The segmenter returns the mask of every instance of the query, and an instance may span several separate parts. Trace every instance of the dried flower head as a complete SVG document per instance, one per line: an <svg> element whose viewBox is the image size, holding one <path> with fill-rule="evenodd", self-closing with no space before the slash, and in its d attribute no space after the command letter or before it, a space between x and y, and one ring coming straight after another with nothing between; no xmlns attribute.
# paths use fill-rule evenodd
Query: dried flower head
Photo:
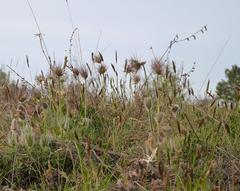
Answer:
<svg viewBox="0 0 240 191"><path fill-rule="evenodd" d="M101 64L104 60L102 54L99 52L95 53L96 54L92 53L92 60L94 63L98 63Z"/></svg>
<svg viewBox="0 0 240 191"><path fill-rule="evenodd" d="M159 59L154 59L152 62L152 63L151 67L153 72L157 75L162 75L164 72L164 63Z"/></svg>
<svg viewBox="0 0 240 191"><path fill-rule="evenodd" d="M64 70L60 67L62 66L57 66L53 68L53 71L56 76L60 77L64 75Z"/></svg>
<svg viewBox="0 0 240 191"><path fill-rule="evenodd" d="M78 68L73 68L72 71L74 78L77 78L78 77L80 73Z"/></svg>
<svg viewBox="0 0 240 191"><path fill-rule="evenodd" d="M133 67L131 65L127 64L126 63L124 70L125 73L130 74L128 73L133 73L134 71Z"/></svg>
<svg viewBox="0 0 240 191"><path fill-rule="evenodd" d="M133 77L133 80L134 84L138 84L141 80L141 79L140 75L135 74Z"/></svg>
<svg viewBox="0 0 240 191"><path fill-rule="evenodd" d="M35 80L38 84L42 84L45 80L43 75L39 75L37 76L36 76Z"/></svg>
<svg viewBox="0 0 240 191"><path fill-rule="evenodd" d="M131 58L129 62L131 67L135 70L136 73L139 69L140 70L141 67L145 64L146 64L146 61L141 61L140 59L132 58Z"/></svg>
<svg viewBox="0 0 240 191"><path fill-rule="evenodd" d="M80 76L86 80L88 77L88 71L86 67L81 67L79 70Z"/></svg>
<svg viewBox="0 0 240 191"><path fill-rule="evenodd" d="M99 74L104 75L106 73L107 69L106 65L102 64L101 64L98 69Z"/></svg>

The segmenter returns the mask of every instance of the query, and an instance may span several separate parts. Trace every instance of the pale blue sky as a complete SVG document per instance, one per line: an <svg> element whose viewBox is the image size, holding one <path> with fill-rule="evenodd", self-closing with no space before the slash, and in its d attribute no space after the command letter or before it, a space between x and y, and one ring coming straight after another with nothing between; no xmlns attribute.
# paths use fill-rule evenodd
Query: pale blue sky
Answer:
<svg viewBox="0 0 240 191"><path fill-rule="evenodd" d="M208 25L208 32L196 41L180 44L174 47L171 56L179 66L183 62L186 69L190 69L194 61L197 63L195 72L192 77L192 82L195 88L200 86L223 45L230 36L230 41L213 71L209 77L213 84L220 80L224 77L224 69L234 64L240 64L240 0L234 0L141 0L69 0L75 25L80 28L81 41L85 61L89 60L91 51L95 51L99 34L102 30L102 35L99 48L101 50L105 49L103 53L106 60L110 62L114 60L114 53L117 49L121 61L136 54L146 60L150 60L152 57L149 47L153 47L157 56L161 54L175 34L186 35L197 30L206 24ZM29 55L32 74L39 73L41 69L48 68L41 53L38 39L33 36L38 32L26 0L8 0L2 2L0 8L0 63L4 65L9 64L11 59L13 60L13 65L20 74L28 76L28 72L24 63L26 54ZM30 0L40 25L42 32L44 33L48 49L51 54L55 53L57 61L62 61L65 53L69 46L69 38L72 31L71 24L69 19L65 0Z"/></svg>

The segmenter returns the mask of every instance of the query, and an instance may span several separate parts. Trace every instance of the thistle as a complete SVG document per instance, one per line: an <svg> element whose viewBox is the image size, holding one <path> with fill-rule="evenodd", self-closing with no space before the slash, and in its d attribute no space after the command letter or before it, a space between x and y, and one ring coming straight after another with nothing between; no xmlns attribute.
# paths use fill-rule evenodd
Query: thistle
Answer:
<svg viewBox="0 0 240 191"><path fill-rule="evenodd" d="M64 75L64 70L59 66L55 66L57 67L53 68L53 71L56 76L61 77Z"/></svg>
<svg viewBox="0 0 240 191"><path fill-rule="evenodd" d="M161 60L157 59L154 59L152 62L152 63L151 67L153 72L157 75L163 75L164 71L164 64Z"/></svg>
<svg viewBox="0 0 240 191"><path fill-rule="evenodd" d="M142 61L138 59L132 58L131 58L129 62L131 67L132 67L132 70L133 68L135 72L136 72L140 70L142 66L146 64L146 61Z"/></svg>
<svg viewBox="0 0 240 191"><path fill-rule="evenodd" d="M93 52L92 55L92 59L93 63L96 63L101 64L104 60L102 54L99 52L95 54Z"/></svg>
<svg viewBox="0 0 240 191"><path fill-rule="evenodd" d="M79 70L80 75L85 81L88 77L88 71L86 67L81 67Z"/></svg>
<svg viewBox="0 0 240 191"><path fill-rule="evenodd" d="M107 69L106 65L103 64L102 63L98 69L98 71L100 75L104 75L106 73Z"/></svg>
<svg viewBox="0 0 240 191"><path fill-rule="evenodd" d="M78 68L73 68L72 71L74 78L77 78L78 77L80 73Z"/></svg>

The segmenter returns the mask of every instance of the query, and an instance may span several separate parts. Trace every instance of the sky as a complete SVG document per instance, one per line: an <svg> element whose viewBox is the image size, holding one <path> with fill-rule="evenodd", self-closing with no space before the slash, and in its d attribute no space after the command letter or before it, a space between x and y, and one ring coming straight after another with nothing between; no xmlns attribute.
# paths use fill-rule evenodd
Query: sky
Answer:
<svg viewBox="0 0 240 191"><path fill-rule="evenodd" d="M184 37L196 31L206 24L208 28L207 33L200 35L196 41L185 42L177 44L171 51L170 58L174 60L179 68L183 64L186 71L190 70L194 62L196 62L196 69L191 78L192 86L198 91L211 68L214 65L214 68L208 77L211 81L211 86L213 89L217 82L224 78L224 70L234 64L240 65L240 27L239 23L240 19L240 0L235 0L137 0L68 0L71 11L74 26L79 27L83 59L84 62L89 62L91 53L97 49L102 52L105 59L108 63L114 62L114 54L116 50L120 61L119 66L122 70L124 64L123 60L132 56L136 56L148 61L150 61L153 57L150 47L153 47L156 56L160 56L177 33L180 37ZM38 31L30 10L26 0L9 0L1 2L0 11L0 62L1 66L6 68L6 65L11 65L17 72L31 81L31 76L38 74L42 70L46 71L48 67L40 48L39 40L34 36ZM56 61L59 63L63 62L64 56L68 54L70 36L73 30L65 0L29 0L36 16L47 46L50 55L55 57ZM221 50L227 41L227 45L215 65L214 64ZM26 66L26 54L29 58L31 73ZM101 36L99 43L98 42L99 36Z"/></svg>

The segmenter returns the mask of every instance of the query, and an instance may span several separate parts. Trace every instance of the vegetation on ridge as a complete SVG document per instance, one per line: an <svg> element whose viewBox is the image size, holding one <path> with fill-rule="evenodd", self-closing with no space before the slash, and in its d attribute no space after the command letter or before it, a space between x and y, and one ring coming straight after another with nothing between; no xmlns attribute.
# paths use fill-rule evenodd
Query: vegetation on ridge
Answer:
<svg viewBox="0 0 240 191"><path fill-rule="evenodd" d="M119 64L117 54L115 56L116 63L108 64L100 52L92 53L92 64L73 65L71 55L65 57L63 65L57 65L46 55L49 66L49 73L36 76L36 84L31 84L19 75L20 81L13 83L5 80L0 90L0 122L0 186L2 190L80 190L84 191L95 190L121 190L125 191L142 190L209 190L213 191L222 190L238 190L240 181L239 130L239 109L237 103L228 105L228 102L218 105L218 97L214 96L209 89L209 82L206 89L206 98L199 100L190 85L189 77L194 72L195 66L189 71L185 72L177 67L174 61L164 60L175 43L196 39L197 34L205 32L208 28L204 27L191 36L181 39L177 35L162 56L153 58L149 63L138 58L127 59L124 65L124 74L119 74L115 67ZM146 68L147 63L151 65L151 70L149 75ZM1 71L3 79L8 79Z"/></svg>

